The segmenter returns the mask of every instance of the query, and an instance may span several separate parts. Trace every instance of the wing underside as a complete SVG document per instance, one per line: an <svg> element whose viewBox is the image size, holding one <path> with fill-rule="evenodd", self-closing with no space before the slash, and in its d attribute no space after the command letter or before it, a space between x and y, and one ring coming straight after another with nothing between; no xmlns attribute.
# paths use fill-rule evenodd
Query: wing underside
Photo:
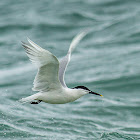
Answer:
<svg viewBox="0 0 140 140"><path fill-rule="evenodd" d="M48 90L57 88L61 86L60 82L58 78L59 63L56 57L48 51L40 47L29 39L28 40L29 44L22 42L22 46L23 46L26 52L26 53L30 59L32 63L36 65L38 69L38 71L33 83L33 88L31 88L35 91L48 91Z"/></svg>
<svg viewBox="0 0 140 140"><path fill-rule="evenodd" d="M76 46L80 41L87 33L86 31L84 32L83 32L77 35L72 41L69 48L67 55L60 61L59 70L59 79L61 83L64 87L67 87L64 80L64 77L67 66L70 60L71 54L74 49Z"/></svg>

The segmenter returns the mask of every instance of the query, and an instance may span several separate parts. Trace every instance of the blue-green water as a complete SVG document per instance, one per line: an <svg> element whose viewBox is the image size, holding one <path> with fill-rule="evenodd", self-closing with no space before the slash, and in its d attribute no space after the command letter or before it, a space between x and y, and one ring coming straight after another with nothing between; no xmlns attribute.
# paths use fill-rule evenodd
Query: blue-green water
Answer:
<svg viewBox="0 0 140 140"><path fill-rule="evenodd" d="M42 0L38 1L34 0L1 0L0 5L0 96L0 140L20 140L24 139L31 140L115 140L136 140L140 139L140 7L140 1L136 0L51 0ZM34 93L31 89L33 80L37 71L30 62L23 49L20 42L21 40L25 41L27 36L42 47L47 49L56 55L60 59L65 55L72 39L76 34L85 29L92 31L82 40L73 53L72 58L67 70L65 78L66 82L69 87L73 87L79 85L84 85L91 89L104 95L104 98L90 95L87 95L74 102L62 105L54 105L43 103L37 105L27 104L21 104L17 102L20 98L28 96Z"/></svg>

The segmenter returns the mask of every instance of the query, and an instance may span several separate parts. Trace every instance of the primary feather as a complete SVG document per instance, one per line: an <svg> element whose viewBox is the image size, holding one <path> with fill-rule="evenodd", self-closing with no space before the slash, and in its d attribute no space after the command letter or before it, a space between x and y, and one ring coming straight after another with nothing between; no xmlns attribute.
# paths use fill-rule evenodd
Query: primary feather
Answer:
<svg viewBox="0 0 140 140"><path fill-rule="evenodd" d="M74 49L79 42L87 33L86 31L84 32L82 32L75 37L72 41L69 48L67 55L60 61L59 70L59 79L61 83L64 87L67 87L64 80L64 77L67 66L70 60L71 54Z"/></svg>
<svg viewBox="0 0 140 140"><path fill-rule="evenodd" d="M29 45L25 43L22 42L22 46L23 46L28 56L32 62L34 64L38 67L38 71L33 84L34 84L33 89L35 91L46 91L52 88L58 88L56 87L61 86L59 81L58 76L59 63L56 57L48 51L40 47L34 43L30 40L28 38L29 43L30 43Z"/></svg>

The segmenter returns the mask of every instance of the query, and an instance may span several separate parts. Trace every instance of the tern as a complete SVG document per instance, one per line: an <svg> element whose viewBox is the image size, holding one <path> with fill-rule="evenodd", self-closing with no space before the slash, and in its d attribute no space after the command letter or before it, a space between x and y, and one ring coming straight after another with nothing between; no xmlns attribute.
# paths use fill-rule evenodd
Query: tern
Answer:
<svg viewBox="0 0 140 140"><path fill-rule="evenodd" d="M62 104L75 101L76 100L84 95L89 94L97 95L102 96L101 94L92 91L87 88L88 87L82 86L77 86L73 88L68 88L64 80L64 77L67 66L70 60L71 54L74 49L76 46L80 41L87 33L88 32L81 32L73 39L70 45L67 55L59 62L55 55L54 55L50 52L49 51L42 48L36 44L28 38L27 37L28 43L26 43L22 42L22 46L23 46L25 50L27 55L31 61L31 62L37 66L38 70L37 74L35 77L32 90L37 92L37 93L19 100L23 103L29 102L32 104L39 104L41 101L52 104Z"/></svg>

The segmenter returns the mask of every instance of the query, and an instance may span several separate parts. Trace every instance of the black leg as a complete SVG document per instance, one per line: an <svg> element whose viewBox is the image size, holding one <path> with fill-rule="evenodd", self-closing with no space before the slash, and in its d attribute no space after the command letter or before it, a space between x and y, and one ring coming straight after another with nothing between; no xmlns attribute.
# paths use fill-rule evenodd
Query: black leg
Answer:
<svg viewBox="0 0 140 140"><path fill-rule="evenodd" d="M43 100L39 100L36 102L32 101L34 102L30 102L30 104L38 104Z"/></svg>

